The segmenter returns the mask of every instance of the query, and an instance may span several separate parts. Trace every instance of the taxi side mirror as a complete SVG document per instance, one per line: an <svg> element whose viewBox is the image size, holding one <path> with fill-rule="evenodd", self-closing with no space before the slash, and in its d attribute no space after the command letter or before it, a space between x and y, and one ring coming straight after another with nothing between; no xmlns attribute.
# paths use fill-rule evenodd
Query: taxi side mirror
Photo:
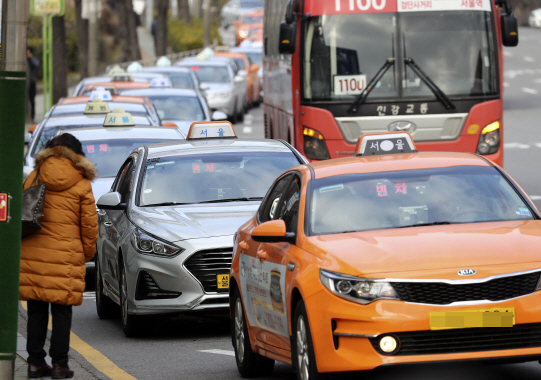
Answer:
<svg viewBox="0 0 541 380"><path fill-rule="evenodd" d="M116 192L112 192L104 194L100 197L97 203L97 208L104 210L126 210L126 203L121 203L121 197L120 193Z"/></svg>
<svg viewBox="0 0 541 380"><path fill-rule="evenodd" d="M174 123L172 122L166 122L168 121L164 122L163 121L162 126L168 127L172 127L177 128L179 127Z"/></svg>
<svg viewBox="0 0 541 380"><path fill-rule="evenodd" d="M252 232L252 239L257 242L266 243L275 243L280 242L295 243L296 238L296 234L292 232L287 232L286 226L284 220L273 220L261 224L254 228Z"/></svg>
<svg viewBox="0 0 541 380"><path fill-rule="evenodd" d="M28 131L29 133L33 133L35 130L37 126L37 124L33 124L29 129Z"/></svg>
<svg viewBox="0 0 541 380"><path fill-rule="evenodd" d="M260 68L260 65L256 64L252 64L250 67L250 72L258 72Z"/></svg>
<svg viewBox="0 0 541 380"><path fill-rule="evenodd" d="M233 22L232 25L236 28L237 28L241 25L239 20L237 20Z"/></svg>

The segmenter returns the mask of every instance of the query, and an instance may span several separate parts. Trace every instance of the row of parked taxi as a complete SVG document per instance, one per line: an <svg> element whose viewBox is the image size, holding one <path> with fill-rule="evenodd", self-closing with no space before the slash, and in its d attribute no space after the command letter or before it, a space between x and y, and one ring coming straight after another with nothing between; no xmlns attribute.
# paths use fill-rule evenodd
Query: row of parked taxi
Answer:
<svg viewBox="0 0 541 380"><path fill-rule="evenodd" d="M286 141L239 139L227 117L229 110L211 106L212 81L203 78L217 78L224 72L235 82L230 58L184 59L193 89L171 89L174 76L142 70L135 73L111 72L111 79L82 82L75 97L61 99L34 130L26 159L27 167L49 138L68 131L80 140L87 158L95 163L100 177L92 183L99 216L99 235L96 251L96 305L99 318L120 316L125 335L136 336L145 317L230 310L232 343L239 372L244 378L271 374L276 360L292 364L300 380L319 379L327 373L364 370L391 364L472 359L540 360L541 354L541 261L538 254L541 241L541 215L521 188L504 170L481 156L463 153L419 152L407 131L361 135L353 157L311 163ZM147 87L123 89L141 82ZM208 62L217 63L207 71Z"/></svg>

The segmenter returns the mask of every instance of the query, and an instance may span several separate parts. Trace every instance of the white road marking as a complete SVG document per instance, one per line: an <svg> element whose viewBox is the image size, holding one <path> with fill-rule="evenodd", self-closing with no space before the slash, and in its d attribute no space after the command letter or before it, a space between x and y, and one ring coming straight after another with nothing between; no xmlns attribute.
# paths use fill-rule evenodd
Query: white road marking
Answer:
<svg viewBox="0 0 541 380"><path fill-rule="evenodd" d="M541 148L541 143L535 143L535 146L539 148Z"/></svg>
<svg viewBox="0 0 541 380"><path fill-rule="evenodd" d="M503 86L506 88L509 87L509 83L505 82L503 82Z"/></svg>
<svg viewBox="0 0 541 380"><path fill-rule="evenodd" d="M532 201L535 200L541 200L541 196L539 195L530 195L529 197Z"/></svg>
<svg viewBox="0 0 541 380"><path fill-rule="evenodd" d="M512 53L507 50L503 50L503 55L506 57L512 57L513 55Z"/></svg>
<svg viewBox="0 0 541 380"><path fill-rule="evenodd" d="M541 84L541 78L537 78L539 79L535 79L534 82L535 83Z"/></svg>
<svg viewBox="0 0 541 380"><path fill-rule="evenodd" d="M250 126L243 126L243 130L242 128L243 133L248 134L252 133L253 132L253 128Z"/></svg>
<svg viewBox="0 0 541 380"><path fill-rule="evenodd" d="M534 89L526 88L522 88L522 91L526 93L533 94L538 94L538 91Z"/></svg>
<svg viewBox="0 0 541 380"><path fill-rule="evenodd" d="M530 145L528 144L524 144L516 142L511 142L513 143L504 143L504 148L507 149L529 149L530 147Z"/></svg>
<svg viewBox="0 0 541 380"><path fill-rule="evenodd" d="M535 69L537 70L531 69L522 69L518 70L508 70L504 71L504 77L511 79L512 79L518 76L525 75L530 75L541 74L541 69Z"/></svg>
<svg viewBox="0 0 541 380"><path fill-rule="evenodd" d="M95 299L96 297L95 291L90 291L86 292L83 292L83 299Z"/></svg>
<svg viewBox="0 0 541 380"><path fill-rule="evenodd" d="M199 350L199 352L209 353L223 355L231 356L235 356L235 355L234 351L225 350L217 349L212 349L210 350Z"/></svg>
<svg viewBox="0 0 541 380"><path fill-rule="evenodd" d="M535 62L535 59L533 57L525 56L523 57L525 61L530 62Z"/></svg>

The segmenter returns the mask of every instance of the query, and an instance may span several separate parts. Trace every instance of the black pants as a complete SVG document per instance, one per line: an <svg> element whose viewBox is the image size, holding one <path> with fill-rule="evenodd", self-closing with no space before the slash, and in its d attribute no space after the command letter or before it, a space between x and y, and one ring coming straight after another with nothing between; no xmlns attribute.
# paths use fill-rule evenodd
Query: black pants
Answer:
<svg viewBox="0 0 541 380"><path fill-rule="evenodd" d="M51 337L50 354L53 364L57 364L65 368L68 363L68 356L72 315L72 306L61 305L53 303L29 300L27 303L28 307L27 341L28 363L38 365L42 364L46 356L44 345L46 340L49 311L49 305L51 305L52 323L53 328Z"/></svg>
<svg viewBox="0 0 541 380"><path fill-rule="evenodd" d="M35 105L36 87L36 83L34 82L30 82L28 88L28 96L30 103L30 113L32 122L34 122L35 114Z"/></svg>

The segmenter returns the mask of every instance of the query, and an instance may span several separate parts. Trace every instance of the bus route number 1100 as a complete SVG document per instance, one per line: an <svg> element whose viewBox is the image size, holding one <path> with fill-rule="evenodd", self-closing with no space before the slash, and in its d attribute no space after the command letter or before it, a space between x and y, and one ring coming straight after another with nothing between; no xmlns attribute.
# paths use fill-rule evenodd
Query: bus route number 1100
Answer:
<svg viewBox="0 0 541 380"><path fill-rule="evenodd" d="M334 95L354 95L359 94L365 89L366 85L366 75L340 75L342 76L334 75Z"/></svg>

